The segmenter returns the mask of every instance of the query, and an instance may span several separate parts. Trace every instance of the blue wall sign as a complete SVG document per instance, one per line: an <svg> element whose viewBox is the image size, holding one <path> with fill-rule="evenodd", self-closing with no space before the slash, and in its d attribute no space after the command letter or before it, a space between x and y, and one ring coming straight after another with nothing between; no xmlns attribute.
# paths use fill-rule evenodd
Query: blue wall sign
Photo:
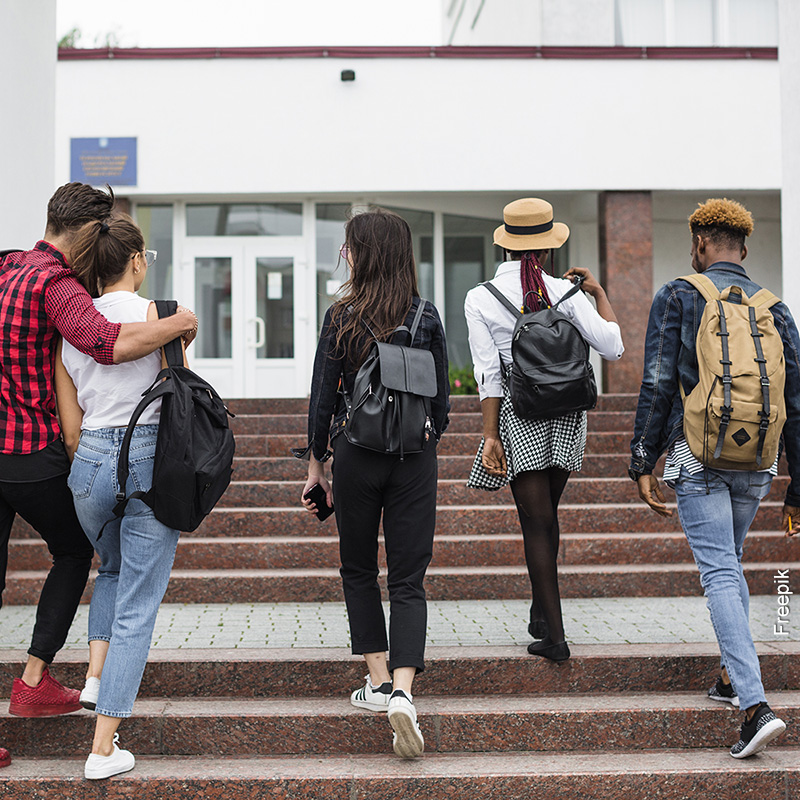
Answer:
<svg viewBox="0 0 800 800"><path fill-rule="evenodd" d="M137 137L106 138L71 138L71 181L97 185L107 184L122 186L133 186L137 184Z"/></svg>

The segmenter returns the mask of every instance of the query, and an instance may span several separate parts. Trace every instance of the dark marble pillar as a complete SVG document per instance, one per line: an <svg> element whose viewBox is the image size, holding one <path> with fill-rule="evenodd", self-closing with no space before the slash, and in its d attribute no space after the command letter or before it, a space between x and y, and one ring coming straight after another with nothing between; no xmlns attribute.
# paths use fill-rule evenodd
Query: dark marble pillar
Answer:
<svg viewBox="0 0 800 800"><path fill-rule="evenodd" d="M615 362L603 362L605 393L638 393L641 382L643 363L644 339L653 289L653 241L652 196L650 192L628 191L600 192L598 213L600 277L620 324L625 350L623 358Z"/></svg>

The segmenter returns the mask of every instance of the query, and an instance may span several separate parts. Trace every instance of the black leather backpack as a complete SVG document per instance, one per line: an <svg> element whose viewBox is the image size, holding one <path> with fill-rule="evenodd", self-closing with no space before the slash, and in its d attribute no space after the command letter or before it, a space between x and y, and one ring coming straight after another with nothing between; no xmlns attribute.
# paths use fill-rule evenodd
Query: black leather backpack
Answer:
<svg viewBox="0 0 800 800"><path fill-rule="evenodd" d="M509 380L510 397L516 416L525 420L550 419L596 406L597 392L593 369L589 361L589 347L580 332L566 315L556 309L558 305L580 290L580 281L551 307L535 311L526 310L522 312L489 282L481 283L517 318L512 339L512 363Z"/></svg>
<svg viewBox="0 0 800 800"><path fill-rule="evenodd" d="M432 432L431 411L431 398L437 395L437 380L434 357L430 350L411 347L426 304L426 300L421 300L410 328L401 325L392 333L392 342L379 342L365 321L365 326L375 341L367 358L356 375L352 396L345 393L347 412L344 434L350 443L381 453L401 455L421 452ZM408 346L393 343L396 337L408 333L409 341Z"/></svg>
<svg viewBox="0 0 800 800"><path fill-rule="evenodd" d="M118 488L114 510L115 518L121 517L129 500L137 497L152 508L156 519L171 528L187 532L195 530L216 504L230 483L235 446L234 437L228 423L228 416L233 417L213 387L185 366L179 340L174 340L164 347L168 366L161 371L133 412L121 445L117 466ZM156 447L152 487L146 491L135 491L126 497L125 489L129 472L128 456L135 425L144 409L160 397L162 402ZM155 301L160 318L174 313L178 305L173 301Z"/></svg>

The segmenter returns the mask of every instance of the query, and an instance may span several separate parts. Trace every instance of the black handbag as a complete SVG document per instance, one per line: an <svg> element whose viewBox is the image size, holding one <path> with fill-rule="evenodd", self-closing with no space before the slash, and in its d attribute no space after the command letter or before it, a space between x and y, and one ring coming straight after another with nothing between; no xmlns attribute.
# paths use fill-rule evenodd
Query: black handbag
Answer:
<svg viewBox="0 0 800 800"><path fill-rule="evenodd" d="M400 455L401 459L407 454L421 452L432 431L430 398L437 395L437 377L433 354L428 350L411 347L427 301L421 299L411 327L400 326L392 333L392 341L399 334L408 334L409 346L379 341L365 321L365 326L375 341L367 358L356 375L352 395L345 393L347 412L344 433L349 443L381 453Z"/></svg>
<svg viewBox="0 0 800 800"><path fill-rule="evenodd" d="M581 280L551 307L536 311L521 312L494 286L488 282L481 284L517 317L512 339L512 363L509 379L509 391L515 414L523 420L549 419L593 408L597 401L597 390L592 366L589 361L589 347L582 335L569 318L557 309L558 305L579 291Z"/></svg>

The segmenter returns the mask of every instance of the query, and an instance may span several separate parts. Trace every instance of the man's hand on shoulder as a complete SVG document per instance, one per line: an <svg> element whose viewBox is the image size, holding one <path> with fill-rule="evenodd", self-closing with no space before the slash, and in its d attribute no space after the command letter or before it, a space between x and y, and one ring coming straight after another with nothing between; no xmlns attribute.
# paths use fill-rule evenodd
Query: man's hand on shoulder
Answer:
<svg viewBox="0 0 800 800"><path fill-rule="evenodd" d="M673 513L672 510L667 508L665 499L657 478L653 474L647 475L640 475L637 482L640 499L644 502L655 512L664 517L671 517Z"/></svg>

